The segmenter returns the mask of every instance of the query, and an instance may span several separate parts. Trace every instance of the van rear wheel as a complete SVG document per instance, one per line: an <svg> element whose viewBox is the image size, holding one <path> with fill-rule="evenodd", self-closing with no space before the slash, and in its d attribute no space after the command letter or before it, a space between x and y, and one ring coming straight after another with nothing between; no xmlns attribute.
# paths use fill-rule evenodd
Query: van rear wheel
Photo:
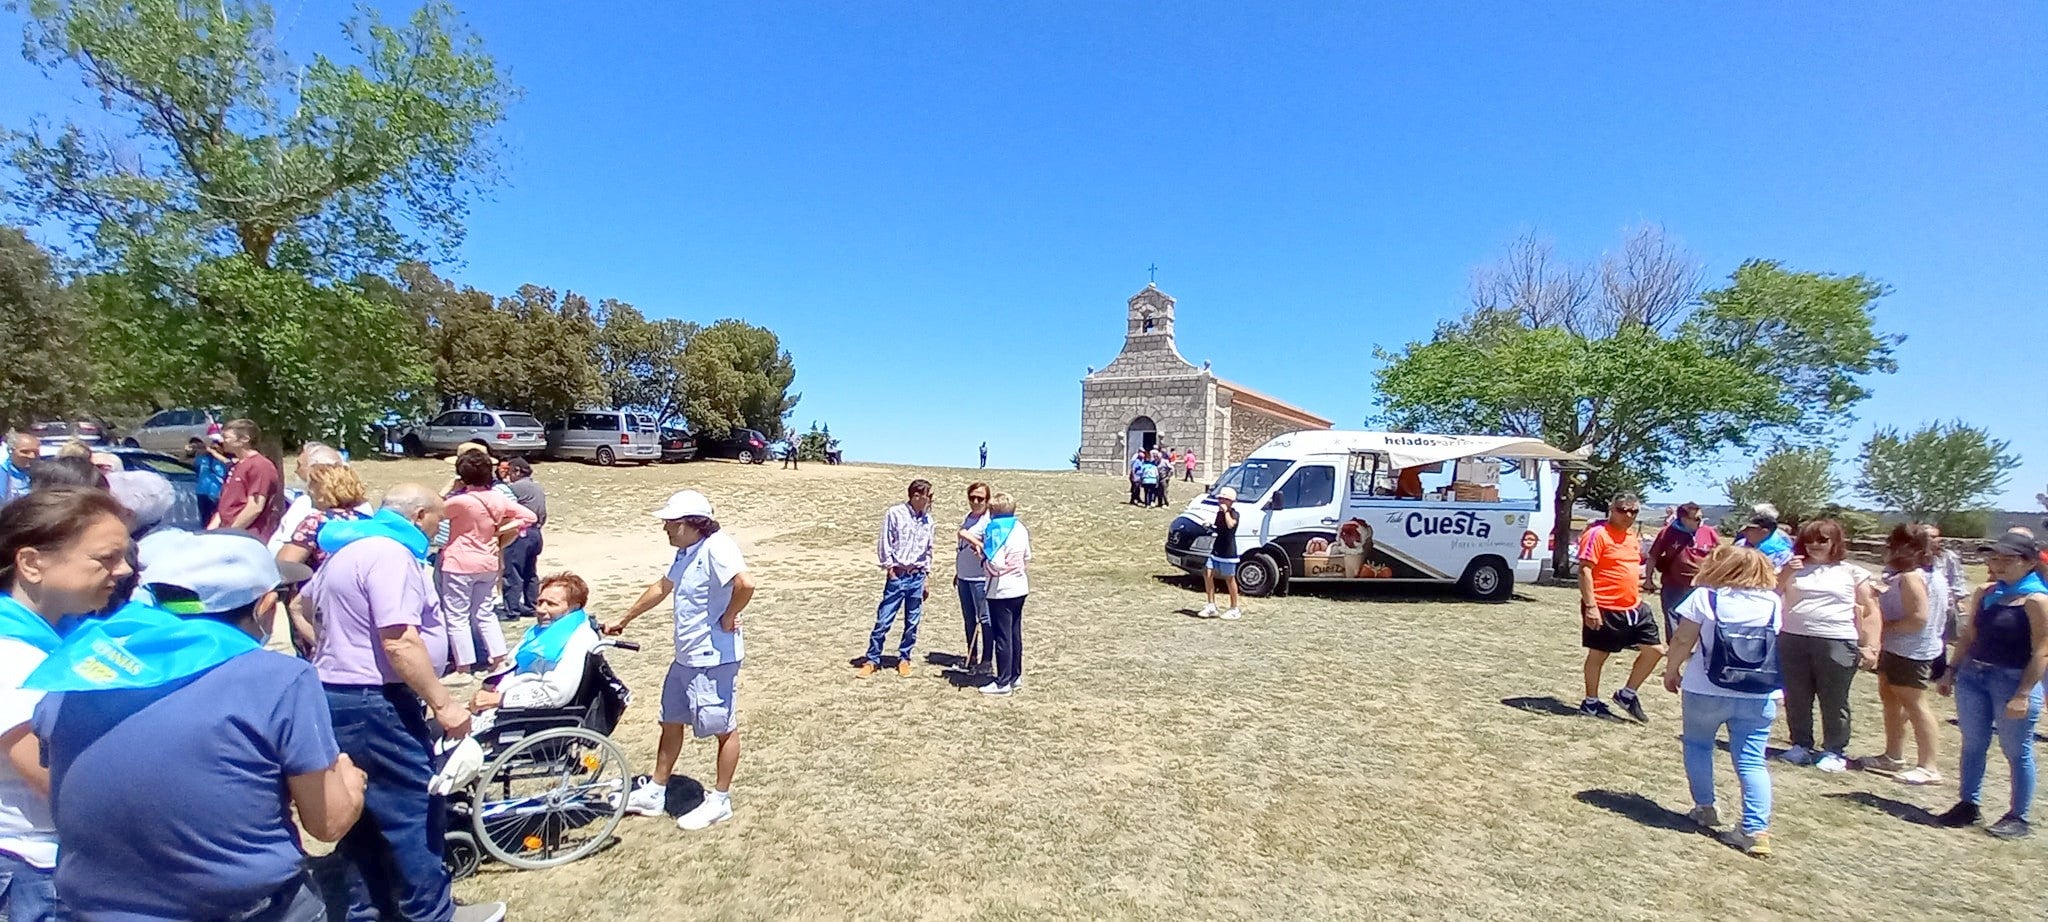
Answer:
<svg viewBox="0 0 2048 922"><path fill-rule="evenodd" d="M1279 583L1278 567L1271 557L1261 552L1243 555L1238 567L1236 578L1239 590L1243 595L1251 597L1267 597L1277 591Z"/></svg>
<svg viewBox="0 0 2048 922"><path fill-rule="evenodd" d="M595 450L594 461L600 466L610 467L615 464L615 456L612 450L608 447L601 446Z"/></svg>
<svg viewBox="0 0 2048 922"><path fill-rule="evenodd" d="M1459 591L1476 602L1499 603L1508 601L1512 594L1513 584L1513 572L1505 561L1498 557L1486 556L1472 560L1459 583Z"/></svg>

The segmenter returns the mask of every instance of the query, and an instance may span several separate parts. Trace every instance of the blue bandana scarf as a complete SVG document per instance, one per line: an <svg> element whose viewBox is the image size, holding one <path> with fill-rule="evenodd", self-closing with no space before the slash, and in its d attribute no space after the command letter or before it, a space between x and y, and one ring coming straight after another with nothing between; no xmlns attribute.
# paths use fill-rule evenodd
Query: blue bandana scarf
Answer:
<svg viewBox="0 0 2048 922"><path fill-rule="evenodd" d="M39 615L28 609L10 595L0 594L0 637L17 640L28 644L46 653L56 649L63 641L60 631Z"/></svg>
<svg viewBox="0 0 2048 922"><path fill-rule="evenodd" d="M1985 594L1982 605L1986 609L2005 604L2007 600L2033 594L2048 594L2048 583L2044 583L2037 570L2029 573L2017 583L2009 584L2003 581L1995 582L1993 588Z"/></svg>
<svg viewBox="0 0 2048 922"><path fill-rule="evenodd" d="M107 618L90 621L73 631L23 683L23 688L53 692L65 692L155 688L204 672L233 658L262 648L248 633L224 622L202 617L181 617L156 606L133 601Z"/></svg>
<svg viewBox="0 0 2048 922"><path fill-rule="evenodd" d="M538 671L535 663L559 664L569 641L580 629L588 625L588 614L581 608L559 618L545 628L528 631L513 654L515 670L521 672Z"/></svg>
<svg viewBox="0 0 2048 922"><path fill-rule="evenodd" d="M991 513L985 533L983 554L985 559L993 561L1016 526L1015 514L995 514Z"/></svg>
<svg viewBox="0 0 2048 922"><path fill-rule="evenodd" d="M320 526L315 542L323 554L332 555L350 543L369 537L389 537L404 545L418 561L426 561L429 550L429 540L413 522L394 510L385 508L366 518L329 520Z"/></svg>

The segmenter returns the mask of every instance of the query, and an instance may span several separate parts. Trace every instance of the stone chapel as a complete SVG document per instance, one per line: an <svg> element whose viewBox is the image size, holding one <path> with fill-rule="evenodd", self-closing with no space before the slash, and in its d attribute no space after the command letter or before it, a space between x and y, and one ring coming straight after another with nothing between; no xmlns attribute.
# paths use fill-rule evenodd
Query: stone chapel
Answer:
<svg viewBox="0 0 2048 922"><path fill-rule="evenodd" d="M1126 336L1122 350L1108 366L1090 372L1082 381L1082 439L1079 458L1081 471L1124 476L1130 456L1142 448L1193 448L1197 453L1197 480L1207 482L1271 438L1289 431L1332 428L1330 420L1218 377L1205 361L1199 368L1181 356L1174 341L1175 299L1150 283L1127 301Z"/></svg>

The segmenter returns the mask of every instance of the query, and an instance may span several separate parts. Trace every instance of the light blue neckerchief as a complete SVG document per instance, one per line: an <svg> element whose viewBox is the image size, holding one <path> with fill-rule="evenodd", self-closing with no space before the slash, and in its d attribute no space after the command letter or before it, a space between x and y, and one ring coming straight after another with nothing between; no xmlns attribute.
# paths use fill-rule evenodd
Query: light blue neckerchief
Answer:
<svg viewBox="0 0 2048 922"><path fill-rule="evenodd" d="M0 638L14 639L28 644L46 653L57 648L64 641L61 632L41 616L28 609L9 595L0 593Z"/></svg>
<svg viewBox="0 0 2048 922"><path fill-rule="evenodd" d="M579 629L588 626L588 614L580 608L559 618L544 628L529 631L522 639L513 655L516 672L539 672L535 664L539 662L554 665L560 663L569 642Z"/></svg>
<svg viewBox="0 0 2048 922"><path fill-rule="evenodd" d="M134 600L106 618L88 621L73 631L23 683L23 688L53 692L68 692L155 688L201 673L238 656L261 649L261 644L247 633L225 622L203 617L183 617L150 604Z"/></svg>
<svg viewBox="0 0 2048 922"><path fill-rule="evenodd" d="M1014 529L1016 524L1014 513L1008 514L995 514L991 513L984 537L984 559L992 561L1003 546Z"/></svg>
<svg viewBox="0 0 2048 922"><path fill-rule="evenodd" d="M1991 589L1985 595L1981 606L1986 609L2003 605L2008 599L2034 594L2048 594L2048 583L2044 583L2038 571L2032 571L2017 583L2009 584L2003 581L1996 581Z"/></svg>
<svg viewBox="0 0 2048 922"><path fill-rule="evenodd" d="M429 549L429 540L413 522L394 510L385 508L366 518L328 520L319 529L315 540L322 554L332 555L350 543L369 537L389 537L405 546L417 560L426 561Z"/></svg>

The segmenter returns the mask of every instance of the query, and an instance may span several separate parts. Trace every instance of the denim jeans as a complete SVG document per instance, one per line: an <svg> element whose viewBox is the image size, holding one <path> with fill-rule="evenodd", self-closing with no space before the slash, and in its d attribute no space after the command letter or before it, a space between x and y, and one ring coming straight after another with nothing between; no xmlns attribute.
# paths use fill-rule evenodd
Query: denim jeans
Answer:
<svg viewBox="0 0 2048 922"><path fill-rule="evenodd" d="M365 687L326 686L338 748L368 775L362 816L337 845L361 880L352 889L349 919L355 922L399 917L418 922L449 922L454 912L450 878L442 864L446 827L445 799L427 795L427 784L434 772L426 713L420 699L403 684Z"/></svg>
<svg viewBox="0 0 2048 922"><path fill-rule="evenodd" d="M234 922L327 922L328 912L321 894L315 887L309 875L302 874L270 897L259 908L234 917Z"/></svg>
<svg viewBox="0 0 2048 922"><path fill-rule="evenodd" d="M534 526L512 541L505 549L501 596L504 610L513 616L534 617L539 584L538 559L543 549L543 536L540 527Z"/></svg>
<svg viewBox="0 0 2048 922"><path fill-rule="evenodd" d="M1716 803L1713 762L1716 736L1721 726L1728 726L1731 761L1741 787L1742 831L1752 833L1768 829L1772 808L1771 782L1766 765L1766 747L1777 710L1776 702L1767 698L1748 698L1685 692L1682 697L1683 727L1681 734L1684 766L1694 805L1711 805Z"/></svg>
<svg viewBox="0 0 2048 922"><path fill-rule="evenodd" d="M1960 762L1960 801L1979 804L1991 738L1995 733L2010 768L2010 816L2027 821L2035 784L2034 728L2043 708L2043 690L2038 684L2027 692L2029 707L2024 718L2016 719L2005 717L2006 703L2018 694L2023 669L1995 666L1972 660L1962 666L1955 679L1954 695L1962 739Z"/></svg>
<svg viewBox="0 0 2048 922"><path fill-rule="evenodd" d="M995 647L995 684L1013 686L1021 675L1021 614L1027 596L988 600Z"/></svg>
<svg viewBox="0 0 2048 922"><path fill-rule="evenodd" d="M54 869L38 868L7 852L0 851L0 893L4 893L4 906L8 922L54 922L59 917L60 905L54 883Z"/></svg>
<svg viewBox="0 0 2048 922"><path fill-rule="evenodd" d="M986 580L968 580L956 578L955 583L962 609L968 660L978 663L993 663L994 636L990 626L990 614L986 596Z"/></svg>
<svg viewBox="0 0 2048 922"><path fill-rule="evenodd" d="M882 601L878 609L866 654L867 663L880 664L888 630L893 623L899 608L903 611L905 619L899 650L901 660L908 663L911 659L921 618L927 575L921 571L916 573L889 577L886 582Z"/></svg>
<svg viewBox="0 0 2048 922"><path fill-rule="evenodd" d="M1672 587L1667 585L1660 588L1660 600L1664 617L1665 629L1664 640L1668 644L1675 633L1678 621L1676 610L1693 591L1692 586Z"/></svg>

